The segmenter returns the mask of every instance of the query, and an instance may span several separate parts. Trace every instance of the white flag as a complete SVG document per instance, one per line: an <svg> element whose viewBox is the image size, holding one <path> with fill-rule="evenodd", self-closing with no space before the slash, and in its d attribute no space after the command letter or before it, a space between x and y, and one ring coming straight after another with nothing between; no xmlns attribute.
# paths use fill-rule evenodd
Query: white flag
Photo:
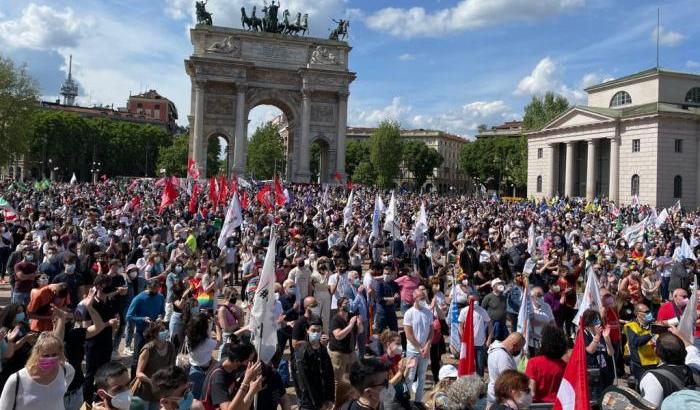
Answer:
<svg viewBox="0 0 700 410"><path fill-rule="evenodd" d="M631 201L631 206L634 207L639 207L640 205L639 199L637 194L634 194Z"/></svg>
<svg viewBox="0 0 700 410"><path fill-rule="evenodd" d="M528 230L528 239L527 246L528 252L530 256L534 256L536 252L536 241L535 228L534 223L531 223L531 224Z"/></svg>
<svg viewBox="0 0 700 410"><path fill-rule="evenodd" d="M680 246L674 250L673 258L681 261L684 259L691 259L694 261L697 259L692 249L685 238L683 238Z"/></svg>
<svg viewBox="0 0 700 410"><path fill-rule="evenodd" d="M672 212L675 213L680 212L681 210L681 205L680 198L674 205L671 209Z"/></svg>
<svg viewBox="0 0 700 410"><path fill-rule="evenodd" d="M695 325L697 318L697 291L698 287L697 276L695 276L694 284L691 288L691 292L692 292L689 303L685 308L678 324L678 328L685 337L693 345L695 337L694 337L696 325Z"/></svg>
<svg viewBox="0 0 700 410"><path fill-rule="evenodd" d="M269 363L276 351L277 347L277 330L276 321L274 316L275 296L275 256L276 252L275 248L277 236L276 227L272 227L269 243L258 285L255 292L249 325L252 334L251 341L255 347L259 358L262 362Z"/></svg>
<svg viewBox="0 0 700 410"><path fill-rule="evenodd" d="M243 220L241 210L241 206L238 197L238 193L234 192L229 205L217 244L220 249L224 249L228 237L231 236L236 228L242 225Z"/></svg>
<svg viewBox="0 0 700 410"><path fill-rule="evenodd" d="M578 326L580 317L586 310L591 309L598 310L602 305L600 294L599 285L594 271L593 270L593 264L589 263L586 273L587 278L585 290L575 318L573 319L573 323Z"/></svg>
<svg viewBox="0 0 700 410"><path fill-rule="evenodd" d="M378 238L381 236L380 225L381 214L384 209L384 205L380 195L376 194L375 202L372 219L372 230L370 238Z"/></svg>
<svg viewBox="0 0 700 410"><path fill-rule="evenodd" d="M629 227L625 228L622 232L622 236L628 244L630 248L636 243L638 239L642 238L647 224L647 218L638 223Z"/></svg>
<svg viewBox="0 0 700 410"><path fill-rule="evenodd" d="M666 209L663 209L657 216L655 224L656 228L659 228L666 220L669 216L669 215Z"/></svg>
<svg viewBox="0 0 700 410"><path fill-rule="evenodd" d="M455 292L456 286L453 282L451 293L452 297L451 302L449 309L450 331L450 346L454 352L460 352L461 340L459 333L459 320L458 322L460 312L457 303L456 294Z"/></svg>
<svg viewBox="0 0 700 410"><path fill-rule="evenodd" d="M71 178L70 180L70 184L74 184L77 183L77 179L75 173L73 173Z"/></svg>
<svg viewBox="0 0 700 410"><path fill-rule="evenodd" d="M428 229L427 215L424 202L421 203L419 216L416 222L413 235L415 244L417 249L422 249L424 245L425 241L425 233Z"/></svg>
<svg viewBox="0 0 700 410"><path fill-rule="evenodd" d="M399 238L400 234L398 222L396 220L396 206L395 197L393 191L391 197L386 213L384 227L383 226L384 231L388 231L390 235L394 238Z"/></svg>
<svg viewBox="0 0 700 410"><path fill-rule="evenodd" d="M351 222L353 210L353 193L352 189L347 199L347 203L343 211L343 226L345 227Z"/></svg>
<svg viewBox="0 0 700 410"><path fill-rule="evenodd" d="M321 205L325 206L327 205L328 193L329 185L326 185L323 193L321 201Z"/></svg>
<svg viewBox="0 0 700 410"><path fill-rule="evenodd" d="M521 351L527 356L529 348L528 348L532 330L532 326L530 318L531 312L531 303L529 291L529 285L526 280L523 287L521 302L518 314L517 327L517 332L523 336L525 343Z"/></svg>

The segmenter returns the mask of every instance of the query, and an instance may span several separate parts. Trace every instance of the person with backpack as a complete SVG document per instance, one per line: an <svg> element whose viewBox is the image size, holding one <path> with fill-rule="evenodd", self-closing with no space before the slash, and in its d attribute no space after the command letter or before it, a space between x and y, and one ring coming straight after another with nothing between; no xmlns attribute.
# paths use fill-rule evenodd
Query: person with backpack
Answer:
<svg viewBox="0 0 700 410"><path fill-rule="evenodd" d="M247 370L255 357L255 351L253 345L246 343L230 344L224 355L225 359L211 369L207 376L203 386L201 400L206 410L228 409L231 403L235 401L239 395L246 396L249 392L251 379L255 376L249 374ZM261 371L261 364L256 364L256 377L260 375Z"/></svg>
<svg viewBox="0 0 700 410"><path fill-rule="evenodd" d="M640 383L640 391L645 400L659 407L664 399L677 391L688 389L700 389L700 352L676 327L671 326L668 333L660 334L656 342L655 352L661 361L659 366L644 373Z"/></svg>

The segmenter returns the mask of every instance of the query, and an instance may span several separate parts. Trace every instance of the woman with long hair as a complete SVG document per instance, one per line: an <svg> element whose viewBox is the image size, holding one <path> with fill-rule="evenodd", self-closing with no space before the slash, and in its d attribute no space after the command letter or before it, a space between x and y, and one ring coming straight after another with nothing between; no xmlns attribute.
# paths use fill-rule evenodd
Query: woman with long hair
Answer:
<svg viewBox="0 0 700 410"><path fill-rule="evenodd" d="M168 331L164 323L159 321L155 321L148 324L143 333L146 342L139 355L138 362L135 375L136 379L135 384L132 389L133 394L148 402L148 410L159 410L159 398L155 391L151 378L159 370L163 368L169 367L175 364L176 351L172 343L168 342Z"/></svg>
<svg viewBox="0 0 700 410"><path fill-rule="evenodd" d="M217 347L217 343L210 335L211 324L207 315L202 313L193 314L185 329L186 336L185 342L189 353L189 362L190 366L189 379L192 384L192 392L195 397L200 397L205 377L209 368L212 363L212 352Z"/></svg>
<svg viewBox="0 0 700 410"><path fill-rule="evenodd" d="M64 410L63 398L75 374L74 368L67 362L64 353L63 341L55 334L48 331L39 336L26 363L25 367L12 375L7 381L0 397L0 409L43 410Z"/></svg>

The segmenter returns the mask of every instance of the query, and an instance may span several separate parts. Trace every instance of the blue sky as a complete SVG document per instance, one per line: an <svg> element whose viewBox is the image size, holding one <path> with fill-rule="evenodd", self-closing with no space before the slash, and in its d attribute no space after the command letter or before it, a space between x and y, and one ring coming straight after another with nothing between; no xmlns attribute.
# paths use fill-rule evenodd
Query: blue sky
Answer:
<svg viewBox="0 0 700 410"><path fill-rule="evenodd" d="M385 118L397 119L405 128L433 128L471 137L479 123L493 125L522 116L523 107L532 96L551 90L564 95L573 103L585 103L584 87L653 67L656 60L656 8L661 8L661 67L700 73L699 25L700 1L562 0L374 0L282 0L282 8L310 14L311 35L326 37L333 18L346 17L351 20L349 43L353 46L349 65L358 75L350 90L349 126L371 126ZM124 106L128 95L153 87L176 103L183 125L189 110L190 88L183 61L192 52L187 30L193 23L194 0L0 0L0 52L28 65L30 73L37 78L45 99L55 99L67 71L68 55L74 54L74 75L80 86L79 103ZM215 25L240 27L240 7L263 3L255 0L208 0ZM251 113L251 127L274 114L276 110L261 106Z"/></svg>

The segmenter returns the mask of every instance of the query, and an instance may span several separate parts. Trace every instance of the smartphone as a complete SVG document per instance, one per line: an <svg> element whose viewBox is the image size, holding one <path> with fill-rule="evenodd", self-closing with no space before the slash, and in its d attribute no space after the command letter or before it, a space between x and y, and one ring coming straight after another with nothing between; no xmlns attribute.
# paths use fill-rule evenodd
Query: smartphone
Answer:
<svg viewBox="0 0 700 410"><path fill-rule="evenodd" d="M650 330L652 334L660 334L667 333L669 332L668 327L664 326L665 325L651 324Z"/></svg>

